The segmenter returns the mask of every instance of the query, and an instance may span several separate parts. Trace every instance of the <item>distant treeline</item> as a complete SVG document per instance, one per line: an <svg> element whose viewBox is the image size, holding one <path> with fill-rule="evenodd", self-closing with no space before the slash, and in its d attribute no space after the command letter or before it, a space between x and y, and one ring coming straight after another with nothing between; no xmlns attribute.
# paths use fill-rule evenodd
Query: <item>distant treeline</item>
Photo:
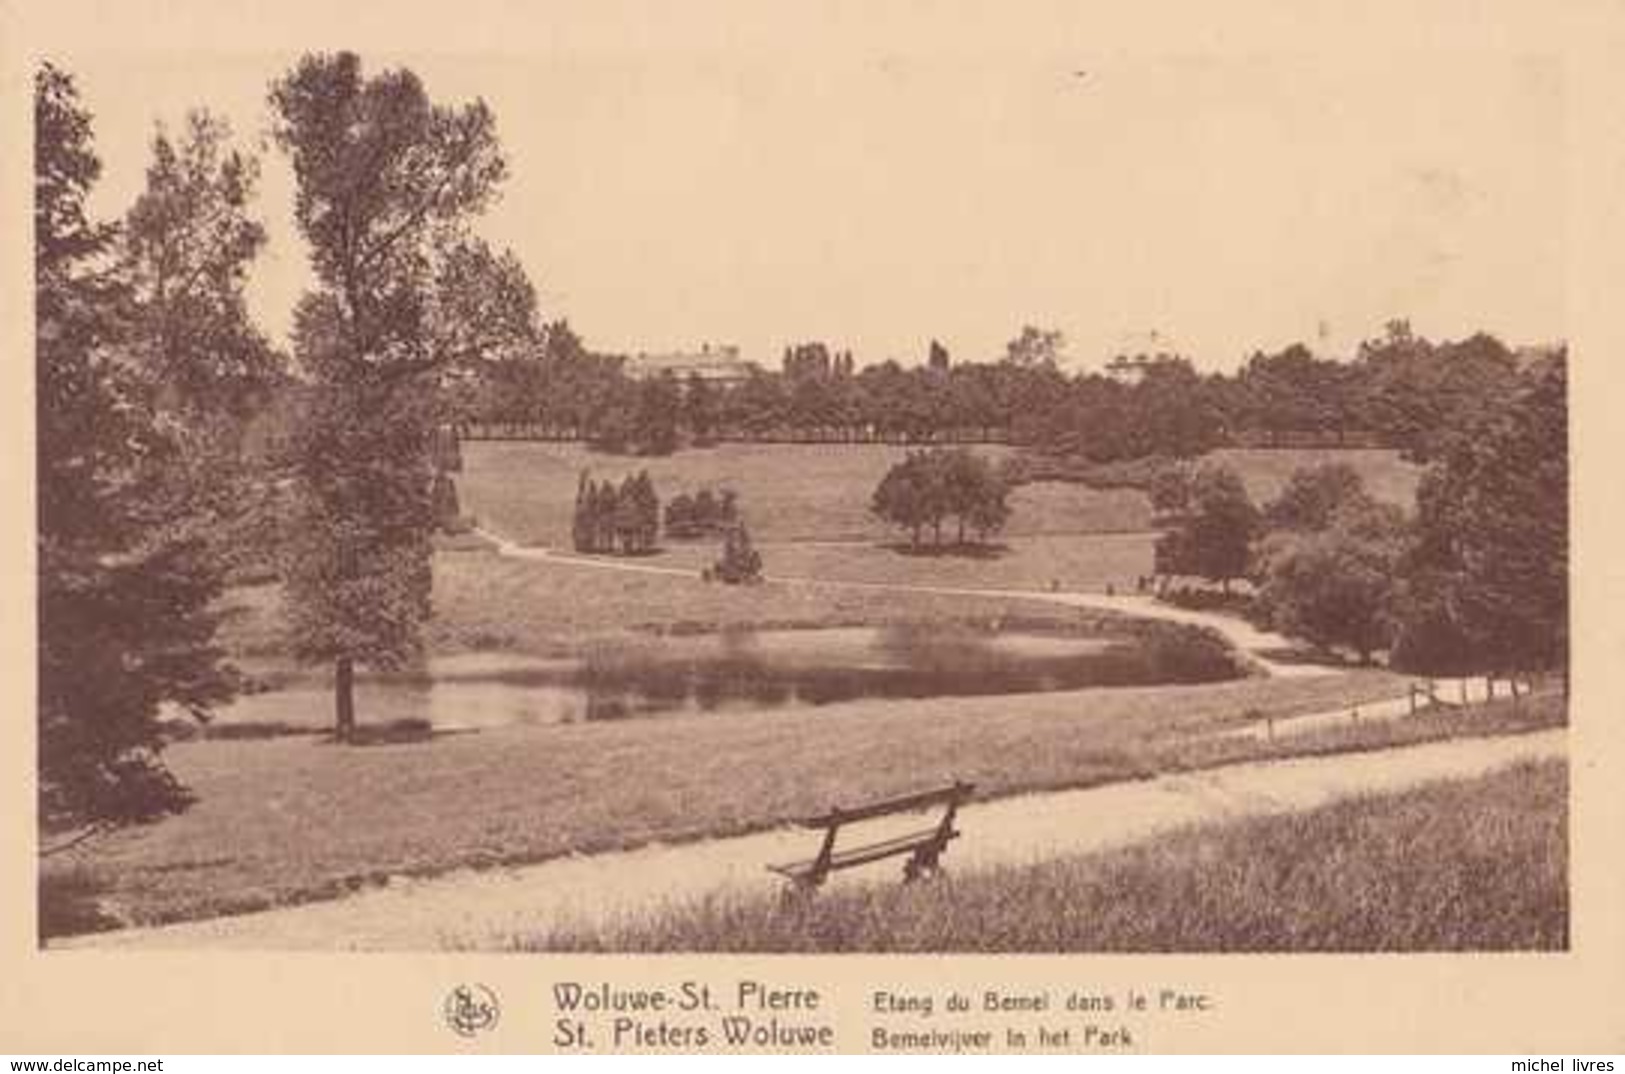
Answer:
<svg viewBox="0 0 1625 1074"><path fill-rule="evenodd" d="M726 383L667 374L639 380L626 374L622 357L589 353L565 321L548 325L534 348L510 355L460 384L455 409L458 421L485 437L582 439L603 450L654 455L721 440L932 443L1004 442L1107 462L1158 455L1189 459L1221 446L1347 446L1400 448L1419 460L1431 457L1452 429L1513 389L1520 366L1533 359L1482 333L1457 341L1430 342L1396 320L1345 361L1318 355L1302 344L1253 355L1237 372L1202 374L1179 355L1124 356L1133 379L1064 371L1058 359L1060 334L1027 328L996 360L951 362L939 343L924 366L905 367L891 361L856 368L849 356L816 343L789 348L779 371L750 366L743 378Z"/></svg>

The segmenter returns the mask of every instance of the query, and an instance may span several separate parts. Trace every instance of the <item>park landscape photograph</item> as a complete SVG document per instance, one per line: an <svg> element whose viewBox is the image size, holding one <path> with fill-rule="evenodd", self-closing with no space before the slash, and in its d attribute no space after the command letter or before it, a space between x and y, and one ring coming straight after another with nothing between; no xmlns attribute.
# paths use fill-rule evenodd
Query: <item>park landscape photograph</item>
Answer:
<svg viewBox="0 0 1625 1074"><path fill-rule="evenodd" d="M1568 950L1569 434L1561 204L1549 175L1564 117L1556 64L1463 62L1447 83L1397 59L956 60L861 52L823 57L377 55L339 50L198 60L135 52L42 58L33 77L38 696L38 941L43 948L588 952L1380 952Z"/></svg>

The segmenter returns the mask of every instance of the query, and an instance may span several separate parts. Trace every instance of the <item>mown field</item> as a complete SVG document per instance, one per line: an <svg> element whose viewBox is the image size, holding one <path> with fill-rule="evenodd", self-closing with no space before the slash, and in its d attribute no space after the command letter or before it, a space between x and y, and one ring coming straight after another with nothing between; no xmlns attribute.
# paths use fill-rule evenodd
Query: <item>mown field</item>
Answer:
<svg viewBox="0 0 1625 1074"><path fill-rule="evenodd" d="M595 453L578 444L477 442L463 445L464 471L458 482L464 506L485 524L521 543L567 548L578 475L585 469L598 479L615 478L646 468L663 500L705 486L737 490L749 525L757 541L890 541L899 535L868 514L869 497L887 469L905 455L906 448L882 445L723 444L712 448L683 450L669 457L641 458ZM1145 495L1133 489L1098 490L1077 484L1043 482L1022 486L1013 495L1007 537L1142 532L1151 526L1152 513ZM1410 507L1420 471L1392 451L1371 449L1227 450L1212 453L1206 459L1236 468L1257 500L1273 498L1294 468L1335 460L1353 464L1376 496ZM1012 449L989 445L973 449L995 458L1007 457Z"/></svg>
<svg viewBox="0 0 1625 1074"><path fill-rule="evenodd" d="M1206 461L1231 467L1241 477L1254 501L1261 505L1277 496L1295 469L1335 462L1350 465L1360 474L1368 492L1378 499L1409 509L1414 509L1415 491L1422 474L1421 468L1400 458L1398 451L1386 449L1220 449L1204 457Z"/></svg>
<svg viewBox="0 0 1625 1074"><path fill-rule="evenodd" d="M464 471L458 482L464 508L497 531L523 543L568 548L578 475L585 469L596 479L617 479L646 468L663 500L704 487L733 489L739 494L746 522L757 540L879 540L894 535L868 512L871 493L889 467L904 457L905 448L882 445L814 445L730 444L681 451L671 456L643 458L595 453L578 444L476 442L463 446ZM1012 535L1141 531L1150 525L1149 503L1134 490L1099 491L1079 486L1044 484L1019 489L1013 497ZM1008 449L990 445L976 450L997 459L1009 454Z"/></svg>
<svg viewBox="0 0 1625 1074"><path fill-rule="evenodd" d="M1254 715L1290 716L1394 694L1399 679L1375 670L1299 679L1252 679L1198 687L1131 688L1004 697L844 703L815 708L542 727L515 726L404 743L344 748L312 736L176 744L166 753L174 770L199 796L191 810L157 824L112 834L43 861L43 926L50 933L208 917L339 895L395 875L419 875L758 830L845 801L888 796L954 775L974 781L985 796L1093 785L1265 757L1371 749L1434 738L1506 733L1564 722L1561 700L1541 699L1279 739L1275 744L1205 735Z"/></svg>
<svg viewBox="0 0 1625 1074"><path fill-rule="evenodd" d="M1567 825L1568 773L1563 761L1529 762L1473 779L1437 783L1403 793L1350 799L1304 813L1200 826L1120 850L914 885L862 887L786 903L772 897L713 899L605 930L513 937L520 950L798 952L1317 952L1567 950L1569 940Z"/></svg>
<svg viewBox="0 0 1625 1074"><path fill-rule="evenodd" d="M1129 590L1154 570L1150 502L1134 489L1096 490L1077 483L1043 482L1022 486L1013 493L1011 522L996 544L971 554L908 554L900 531L886 527L868 513L869 496L888 466L903 456L904 448L875 445L849 446L727 444L661 458L637 459L599 454L573 444L475 443L464 446L465 470L460 480L464 508L493 530L519 542L568 551L577 474L584 468L599 477L616 476L647 466L662 498L705 487L736 489L769 576L997 589ZM1411 507L1420 471L1391 451L1362 449L1234 450L1215 451L1208 459L1236 468L1261 504L1276 495L1295 468L1331 461L1353 464L1379 498ZM698 570L716 561L718 540L667 541L654 555L639 558L640 565ZM741 603L696 596L702 606ZM1009 448L978 448L1001 458Z"/></svg>
<svg viewBox="0 0 1625 1074"><path fill-rule="evenodd" d="M1046 601L1012 597L931 593L768 582L750 586L729 586L675 573L627 570L501 557L488 550L438 553L434 563L434 614L427 629L427 645L435 653L502 650L541 656L562 654L590 635L629 630L696 632L736 627L868 625L951 620L1023 619L1066 625L1103 624L1118 617L1112 612L1068 608ZM240 657L275 658L288 651L280 585L237 588L229 596L223 638L229 650ZM939 584L969 584L975 580L958 564L934 565L900 556L902 572L894 581L943 579ZM801 574L824 570L817 548L799 549L800 563L776 549L764 552L769 573ZM849 550L861 567L848 571L831 571L831 576L886 581L887 553L858 548ZM632 560L634 566L662 565L696 569L716 555L709 542L671 556Z"/></svg>
<svg viewBox="0 0 1625 1074"><path fill-rule="evenodd" d="M915 554L889 542L764 542L757 545L768 579L1042 592L1055 588L1085 592L1132 592L1140 577L1151 575L1154 565L1154 533L1135 533L1013 537L972 553ZM703 540L667 543L659 553L637 561L648 565L697 571L716 562L720 554L720 541Z"/></svg>

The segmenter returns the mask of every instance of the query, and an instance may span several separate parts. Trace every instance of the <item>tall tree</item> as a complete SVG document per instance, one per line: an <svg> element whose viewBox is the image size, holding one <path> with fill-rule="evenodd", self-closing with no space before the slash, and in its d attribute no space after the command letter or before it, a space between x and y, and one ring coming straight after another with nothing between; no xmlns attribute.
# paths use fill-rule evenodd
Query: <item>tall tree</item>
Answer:
<svg viewBox="0 0 1625 1074"><path fill-rule="evenodd" d="M1192 478L1189 508L1179 525L1165 533L1156 544L1157 573L1168 575L1193 575L1221 583L1228 592L1230 582L1247 574L1251 541L1259 530L1260 516L1239 476L1228 467L1214 465L1201 467Z"/></svg>
<svg viewBox="0 0 1625 1074"><path fill-rule="evenodd" d="M1030 368L1040 366L1054 367L1058 364L1065 345L1065 337L1061 331L1052 329L1048 330L1031 325L1024 325L1017 337L1009 341L1006 346L1005 361L1019 367Z"/></svg>
<svg viewBox="0 0 1625 1074"><path fill-rule="evenodd" d="M1297 531L1321 531L1329 528L1338 512L1354 507L1371 505L1375 502L1366 490L1359 472L1349 463L1329 462L1294 470L1279 495L1265 507L1265 520L1270 528Z"/></svg>
<svg viewBox="0 0 1625 1074"><path fill-rule="evenodd" d="M718 400L716 390L705 378L691 371L685 383L682 401L682 420L697 443L708 442L716 425Z"/></svg>
<svg viewBox="0 0 1625 1074"><path fill-rule="evenodd" d="M172 139L161 126L154 135L145 188L125 218L118 249L121 271L130 284L133 314L129 345L156 389L156 402L182 446L175 456L174 487L208 522L215 549L228 567L267 567L276 554L278 508L270 486L242 450L251 422L288 383L282 359L251 320L245 294L249 270L267 237L251 208L258 177L258 160L231 147L229 125L203 110L191 111L179 138Z"/></svg>
<svg viewBox="0 0 1625 1074"><path fill-rule="evenodd" d="M230 129L225 122L202 110L188 114L183 138L174 141L161 127L154 137L146 188L126 217L121 250L139 309L136 337L143 358L153 366L167 405L191 429L241 422L261 404L281 375L278 358L248 315L245 294L248 268L267 240L263 225L249 212L258 177L258 160L229 147Z"/></svg>
<svg viewBox="0 0 1625 1074"><path fill-rule="evenodd" d="M643 454L666 455L674 451L678 441L678 430L682 399L681 386L673 373L667 371L639 382L634 420L638 450Z"/></svg>
<svg viewBox="0 0 1625 1074"><path fill-rule="evenodd" d="M220 590L220 576L199 527L171 478L179 444L154 409L154 385L129 349L135 310L130 289L112 257L116 231L89 218L85 202L101 170L91 142L90 117L80 104L71 76L47 64L35 74L35 237L38 539L39 815L45 828L146 819L181 808L189 797L162 764L158 706L169 701L199 713L230 696L233 680L212 640L216 621L210 606Z"/></svg>
<svg viewBox="0 0 1625 1074"><path fill-rule="evenodd" d="M1396 621L1397 574L1408 536L1405 517L1397 507L1355 497L1327 516L1325 526L1278 530L1262 543L1259 603L1274 629L1324 648L1347 645L1366 663L1374 652L1389 647Z"/></svg>
<svg viewBox="0 0 1625 1074"><path fill-rule="evenodd" d="M482 100L460 107L435 106L411 71L393 70L364 78L358 56L341 53L306 56L270 89L275 141L289 156L296 180L295 220L310 246L316 285L300 302L295 325L296 356L316 387L297 437L297 507L287 579L299 657L335 666L335 736L343 742L355 735L353 680L356 664L392 669L421 650L421 623L430 612L433 468L430 449L440 387L451 371L481 366L505 349L534 343L535 295L516 260L470 237L467 224L489 203L506 172L492 113Z"/></svg>
<svg viewBox="0 0 1625 1074"><path fill-rule="evenodd" d="M1418 540L1407 567L1411 603L1396 662L1423 670L1466 670L1495 673L1566 670L1568 657L1568 487L1566 362L1561 356L1523 374L1518 391L1496 411L1483 414L1463 435L1451 439L1442 457L1429 468L1418 491Z"/></svg>

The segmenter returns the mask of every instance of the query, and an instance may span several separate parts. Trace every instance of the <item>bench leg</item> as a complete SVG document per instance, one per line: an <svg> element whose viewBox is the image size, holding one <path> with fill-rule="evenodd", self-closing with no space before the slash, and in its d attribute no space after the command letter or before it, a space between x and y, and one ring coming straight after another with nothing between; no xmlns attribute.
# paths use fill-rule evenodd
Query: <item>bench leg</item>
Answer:
<svg viewBox="0 0 1625 1074"><path fill-rule="evenodd" d="M919 848L907 858L904 864L904 883L910 883L929 873L940 872L939 860L942 848L934 843Z"/></svg>
<svg viewBox="0 0 1625 1074"><path fill-rule="evenodd" d="M824 874L820 872L812 872L797 876L782 890L781 905L790 906L802 903L810 899L821 885L824 879Z"/></svg>

